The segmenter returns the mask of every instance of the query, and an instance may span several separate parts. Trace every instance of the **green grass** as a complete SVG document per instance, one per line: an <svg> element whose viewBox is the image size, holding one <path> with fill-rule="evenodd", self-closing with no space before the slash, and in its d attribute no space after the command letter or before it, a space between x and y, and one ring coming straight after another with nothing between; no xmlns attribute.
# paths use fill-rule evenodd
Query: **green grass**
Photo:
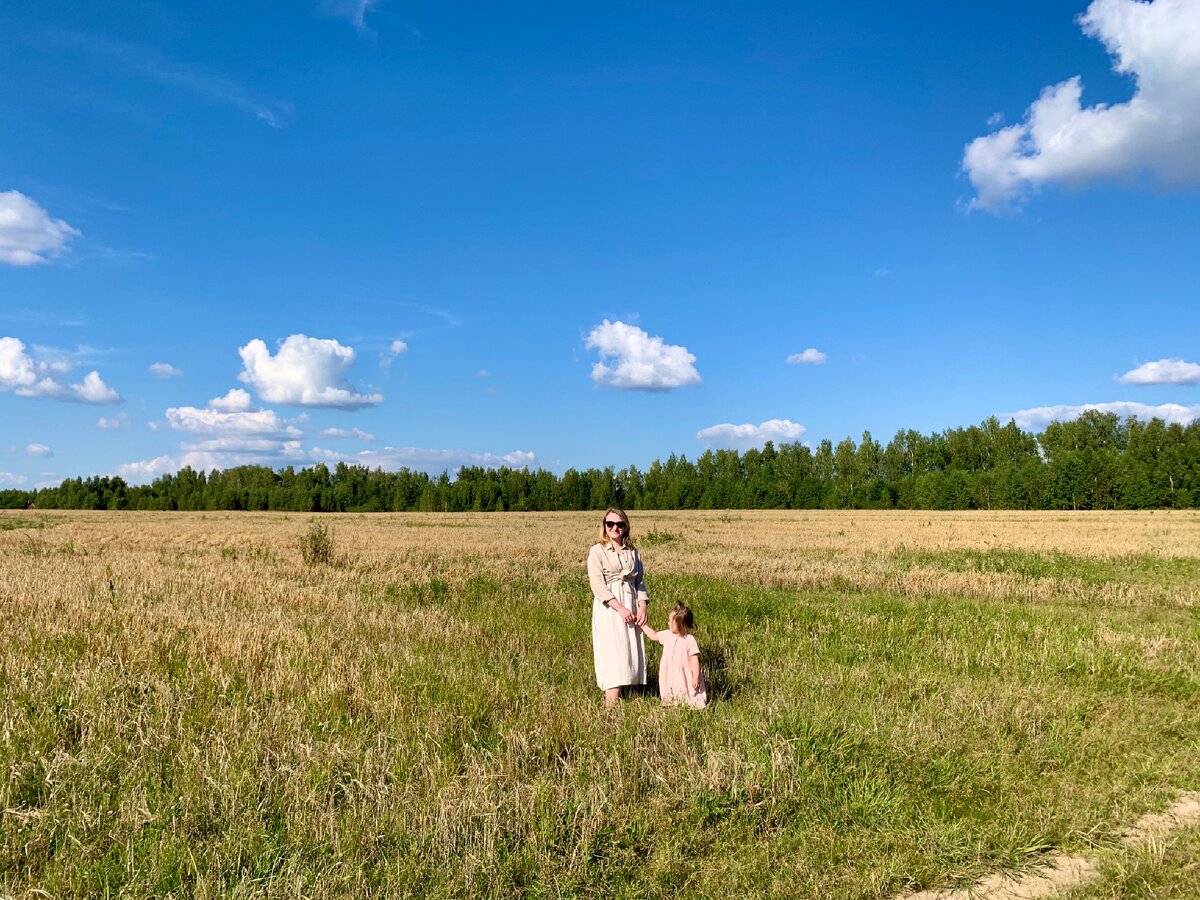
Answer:
<svg viewBox="0 0 1200 900"><path fill-rule="evenodd" d="M36 889L57 897L492 896L649 898L671 896L885 897L908 886L960 883L998 867L1021 867L1047 849L1083 850L1142 811L1166 805L1174 789L1200 786L1200 622L1191 608L1103 607L1076 600L1036 604L846 592L801 593L694 575L651 578L653 625L677 599L692 605L714 705L704 714L662 709L652 695L635 696L606 716L592 681L588 592L582 577L505 582L481 573L411 582L339 581L355 614L334 615L297 603L246 612L279 621L236 650L207 647L148 601L139 619L118 609L119 591L96 628L64 631L36 620L8 628L0 665L0 896L21 896ZM1036 578L1182 579L1197 560L1100 562L1012 553L908 553L905 562L960 571L1009 571ZM1114 863L1104 890L1077 896L1190 897L1200 846L1193 832L1160 853ZM298 584L321 573L277 571ZM219 553L226 564L248 554Z"/></svg>

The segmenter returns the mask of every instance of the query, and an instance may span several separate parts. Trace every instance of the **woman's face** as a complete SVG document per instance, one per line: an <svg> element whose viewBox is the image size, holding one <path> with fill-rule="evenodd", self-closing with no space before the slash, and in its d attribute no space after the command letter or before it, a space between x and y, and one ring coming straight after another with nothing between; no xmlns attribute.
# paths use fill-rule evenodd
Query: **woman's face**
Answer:
<svg viewBox="0 0 1200 900"><path fill-rule="evenodd" d="M605 517L604 522L605 532L609 539L614 542L619 544L623 544L628 528L628 523L615 513L609 512Z"/></svg>

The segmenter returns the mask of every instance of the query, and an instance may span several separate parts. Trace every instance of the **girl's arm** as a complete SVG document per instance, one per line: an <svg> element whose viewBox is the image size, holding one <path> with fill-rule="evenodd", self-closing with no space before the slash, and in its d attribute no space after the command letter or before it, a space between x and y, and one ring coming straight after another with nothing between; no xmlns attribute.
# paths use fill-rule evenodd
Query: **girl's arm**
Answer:
<svg viewBox="0 0 1200 900"><path fill-rule="evenodd" d="M659 632L650 627L648 623L645 623L640 626L645 636L653 640L662 642L659 637Z"/></svg>
<svg viewBox="0 0 1200 900"><path fill-rule="evenodd" d="M689 639L689 654L687 658L687 663L684 669L688 684L688 689L690 693L694 694L698 692L701 681L700 660L700 656L698 647L693 640Z"/></svg>

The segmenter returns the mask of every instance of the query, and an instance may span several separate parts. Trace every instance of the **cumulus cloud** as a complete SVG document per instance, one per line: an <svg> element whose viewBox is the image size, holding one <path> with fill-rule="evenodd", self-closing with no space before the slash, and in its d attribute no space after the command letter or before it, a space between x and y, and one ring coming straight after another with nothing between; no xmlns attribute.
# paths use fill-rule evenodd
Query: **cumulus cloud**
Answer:
<svg viewBox="0 0 1200 900"><path fill-rule="evenodd" d="M209 400L208 408L228 412L241 412L249 410L252 406L252 399L248 392L239 388L232 388L223 396Z"/></svg>
<svg viewBox="0 0 1200 900"><path fill-rule="evenodd" d="M586 348L599 350L600 360L592 368L592 378L598 385L623 389L651 391L664 391L697 383L702 379L693 364L697 358L684 347L665 344L661 337L651 337L642 329L619 321L613 322L605 319L601 324L593 328L586 340Z"/></svg>
<svg viewBox="0 0 1200 900"><path fill-rule="evenodd" d="M28 353L23 342L13 337L2 337L0 341L0 391L11 391L20 396L35 397L102 405L122 403L124 399L104 382L97 371L89 372L79 384L64 385L55 377L70 371L72 365L66 358L51 351L44 351L41 358L35 358Z"/></svg>
<svg viewBox="0 0 1200 900"><path fill-rule="evenodd" d="M131 423L129 415L125 413L119 413L112 417L100 417L97 423L97 428L104 430L116 430L130 427Z"/></svg>
<svg viewBox="0 0 1200 900"><path fill-rule="evenodd" d="M171 428L193 434L227 436L266 436L278 438L297 438L302 434L298 429L282 420L274 410L240 411L229 412L216 409L207 409L186 406L167 408L165 415Z"/></svg>
<svg viewBox="0 0 1200 900"><path fill-rule="evenodd" d="M344 454L314 446L311 451L312 458L331 462L342 461L346 463L393 471L404 468L436 474L446 471L455 472L462 466L525 468L534 466L537 461L536 454L531 451L515 451L505 454L496 454L489 452L471 452L462 450L391 446L376 450L368 450L353 454Z"/></svg>
<svg viewBox="0 0 1200 900"><path fill-rule="evenodd" d="M815 348L808 348L801 352L789 355L786 359L786 363L794 365L801 364L811 364L816 365L823 364L828 359L827 354Z"/></svg>
<svg viewBox="0 0 1200 900"><path fill-rule="evenodd" d="M1120 401L1115 402L1074 405L1062 405L1039 407L1021 410L1014 413L1004 413L999 416L1002 420L1013 419L1020 428L1031 431L1040 431L1053 421L1072 421L1088 410L1096 410L1103 413L1114 413L1122 418L1133 417L1146 421L1156 417L1169 424L1176 423L1186 426L1200 417L1200 405L1188 407L1176 404L1149 405L1137 402Z"/></svg>
<svg viewBox="0 0 1200 900"><path fill-rule="evenodd" d="M31 456L40 457L50 457L54 455L52 450L49 446L39 443L31 443L26 446L26 453Z"/></svg>
<svg viewBox="0 0 1200 900"><path fill-rule="evenodd" d="M326 428L317 433L322 437L351 438L367 441L372 441L376 440L376 436L358 428L347 429L333 428Z"/></svg>
<svg viewBox="0 0 1200 900"><path fill-rule="evenodd" d="M27 479L24 475L8 472L0 471L0 486L14 487L18 487L25 484Z"/></svg>
<svg viewBox="0 0 1200 900"><path fill-rule="evenodd" d="M119 465L115 473L131 484L141 484L149 482L162 475L172 474L183 467L174 456L162 455L149 460L139 461Z"/></svg>
<svg viewBox="0 0 1200 900"><path fill-rule="evenodd" d="M163 379L181 376L183 371L170 364L163 362L155 362L148 367L148 371L157 377Z"/></svg>
<svg viewBox="0 0 1200 900"><path fill-rule="evenodd" d="M157 456L151 459L126 463L117 468L116 473L132 483L144 483L187 466L197 470L223 469L243 465L264 465L273 467L306 462L308 458L300 443L302 433L271 410L233 411L188 406L168 408L165 415L171 428L186 433L191 438L181 443L178 454Z"/></svg>
<svg viewBox="0 0 1200 900"><path fill-rule="evenodd" d="M62 219L55 219L24 194L14 191L0 192L0 263L22 266L44 263L57 256L65 250L67 242L80 233Z"/></svg>
<svg viewBox="0 0 1200 900"><path fill-rule="evenodd" d="M1200 383L1200 364L1188 362L1181 359L1162 359L1154 362L1148 362L1117 377L1117 381L1127 384L1140 385L1194 384Z"/></svg>
<svg viewBox="0 0 1200 900"><path fill-rule="evenodd" d="M356 356L355 351L331 339L310 338L302 334L293 334L281 342L276 355L272 355L262 340L255 339L239 349L244 368L238 379L251 385L265 402L291 405L356 409L382 403L382 394L362 394L346 381L344 374L353 366Z"/></svg>
<svg viewBox="0 0 1200 900"><path fill-rule="evenodd" d="M696 438L710 448L735 449L747 449L763 446L768 440L777 443L796 442L806 431L805 427L786 419L770 419L758 425L750 424L719 424L702 429L696 433Z"/></svg>
<svg viewBox="0 0 1200 900"><path fill-rule="evenodd" d="M966 147L962 166L977 191L971 206L998 212L1029 192L1051 182L1071 185L1150 174L1169 187L1200 181L1200 4L1193 0L1094 0L1078 20L1085 34L1101 41L1113 58L1114 71L1131 76L1136 86L1131 100L1123 103L1082 106L1082 80L1077 76L1048 87L1029 108L1024 121L975 139Z"/></svg>
<svg viewBox="0 0 1200 900"><path fill-rule="evenodd" d="M97 371L92 371L87 374L81 383L69 386L75 397L83 402L93 404L115 404L124 402L122 397L114 390L104 383Z"/></svg>

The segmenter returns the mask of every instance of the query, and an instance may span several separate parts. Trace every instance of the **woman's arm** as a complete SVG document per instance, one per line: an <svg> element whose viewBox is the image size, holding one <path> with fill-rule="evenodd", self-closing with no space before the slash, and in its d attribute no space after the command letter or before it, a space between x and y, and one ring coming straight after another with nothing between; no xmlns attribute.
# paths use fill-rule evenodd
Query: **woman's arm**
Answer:
<svg viewBox="0 0 1200 900"><path fill-rule="evenodd" d="M601 557L602 551L599 545L594 545L589 552L588 561L588 567L589 583L595 599L618 614L626 624L635 624L635 615L622 604L617 602L604 579Z"/></svg>
<svg viewBox="0 0 1200 900"><path fill-rule="evenodd" d="M604 578L601 557L600 545L594 545L589 551L587 566L590 586L596 600L604 604L615 599Z"/></svg>
<svg viewBox="0 0 1200 900"><path fill-rule="evenodd" d="M637 598L637 614L636 621L639 626L644 626L648 619L648 596L644 581L644 569L639 555L635 549L636 561L636 574L634 586Z"/></svg>

